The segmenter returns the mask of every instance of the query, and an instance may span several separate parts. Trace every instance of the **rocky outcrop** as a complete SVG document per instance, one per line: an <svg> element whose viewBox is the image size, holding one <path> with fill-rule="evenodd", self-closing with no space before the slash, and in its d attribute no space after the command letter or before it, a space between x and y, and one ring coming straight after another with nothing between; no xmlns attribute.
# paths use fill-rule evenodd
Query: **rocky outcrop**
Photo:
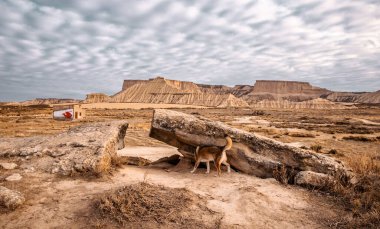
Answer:
<svg viewBox="0 0 380 229"><path fill-rule="evenodd" d="M331 93L329 90L313 86L306 82L290 81L261 80L257 80L251 92L247 94L245 94L242 98L246 100L248 103L253 104L259 101L264 100L278 100L280 99L297 102L309 100L318 98L323 95Z"/></svg>
<svg viewBox="0 0 380 229"><path fill-rule="evenodd" d="M334 92L329 94L323 97L331 101L337 102L358 103L364 103L375 104L380 103L380 91L375 91L377 92Z"/></svg>
<svg viewBox="0 0 380 229"><path fill-rule="evenodd" d="M287 100L282 99L276 100L268 100L266 99L262 101L260 101L251 105L252 106L250 107L266 109L264 108L277 109L347 109L349 108L345 106L340 104L335 103L325 99L317 98L318 99L314 99L300 102L294 102Z"/></svg>
<svg viewBox="0 0 380 229"><path fill-rule="evenodd" d="M109 96L103 93L93 93L91 94L87 94L86 96L86 100L83 102L88 103L98 103L109 102L110 98Z"/></svg>
<svg viewBox="0 0 380 229"><path fill-rule="evenodd" d="M236 169L242 172L264 178L273 177L276 170L281 167L291 168L297 173L301 171L312 171L316 173L327 174L331 175L340 170L345 170L345 167L339 162L332 158L285 144L274 140L228 126L222 123L208 120L204 118L169 110L155 110L150 133L150 136L178 148L185 158L189 158L193 159L196 146L203 145L214 145L223 146L225 143L223 136L227 134L232 137L234 143L232 149L227 152L229 163Z"/></svg>
<svg viewBox="0 0 380 229"><path fill-rule="evenodd" d="M126 89L114 95L110 100L110 102L119 102L142 103L171 104L182 104L215 107L223 107L230 106L235 107L248 105L245 101L230 94L219 94L206 92L217 89L206 89L190 82L172 80L168 80L160 77L159 77L145 81L134 81L129 84L124 83Z"/></svg>
<svg viewBox="0 0 380 229"><path fill-rule="evenodd" d="M12 210L18 207L24 203L25 202L25 198L24 197L20 192L12 190L2 186L0 186L0 205L4 206L7 208Z"/></svg>
<svg viewBox="0 0 380 229"><path fill-rule="evenodd" d="M253 86L247 85L237 85L232 88L230 93L234 95L239 98L240 98L252 92L253 88Z"/></svg>
<svg viewBox="0 0 380 229"><path fill-rule="evenodd" d="M54 158L54 162L47 169L52 173L64 175L69 175L85 173L87 174L98 175L104 174L110 171L112 167L112 162L117 156L117 150L124 148L124 138L129 124L122 121L117 121L113 122L97 123L88 124L71 128L69 131L52 136L41 136L25 138L6 138L0 139L0 156L6 156L10 157L14 156L25 157L25 158L37 155L41 158L45 156Z"/></svg>

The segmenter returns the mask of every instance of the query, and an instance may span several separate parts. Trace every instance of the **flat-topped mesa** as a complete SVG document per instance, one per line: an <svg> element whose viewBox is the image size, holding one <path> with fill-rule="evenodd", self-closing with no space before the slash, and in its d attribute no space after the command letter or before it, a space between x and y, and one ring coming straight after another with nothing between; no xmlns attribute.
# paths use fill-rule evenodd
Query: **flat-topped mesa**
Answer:
<svg viewBox="0 0 380 229"><path fill-rule="evenodd" d="M286 81L266 80L257 80L253 88L252 94L262 93L285 94L300 94L317 95L318 97L323 94L330 92L329 90L323 88L315 87L311 85L307 82L291 81Z"/></svg>
<svg viewBox="0 0 380 229"><path fill-rule="evenodd" d="M122 90L126 90L126 89L131 87L137 84L141 84L156 83L158 84L163 83L167 84L181 90L199 90L199 89L196 84L191 82L174 80L166 79L165 78L161 76L156 76L158 77L147 79L149 80L124 80L123 86Z"/></svg>
<svg viewBox="0 0 380 229"><path fill-rule="evenodd" d="M323 88L315 87L306 82L290 81L263 80L257 80L251 92L245 94L241 97L245 100L250 104L254 104L260 101L265 100L287 100L295 102L300 102L302 101L315 99L327 94L332 93L328 90Z"/></svg>
<svg viewBox="0 0 380 229"><path fill-rule="evenodd" d="M139 81L124 81L124 87L127 88L112 96L110 102L146 103L167 104L177 104L194 105L212 107L223 107L230 106L234 107L243 106L248 106L248 104L243 100L234 96L228 92L224 93L215 93L213 89L200 86L194 83L190 82L174 80L169 80L162 77L158 77L147 80Z"/></svg>

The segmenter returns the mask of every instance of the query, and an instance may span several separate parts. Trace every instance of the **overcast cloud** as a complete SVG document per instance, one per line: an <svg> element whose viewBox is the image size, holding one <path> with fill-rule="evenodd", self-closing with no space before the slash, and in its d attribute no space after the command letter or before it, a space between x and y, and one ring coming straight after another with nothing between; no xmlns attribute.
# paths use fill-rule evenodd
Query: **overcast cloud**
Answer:
<svg viewBox="0 0 380 229"><path fill-rule="evenodd" d="M0 101L24 100L39 97L53 97L84 98L86 93L97 92L113 94L120 90L124 79L146 79L159 75L172 79L191 81L198 83L235 85L240 84L252 84L259 79L290 80L308 81L314 85L340 91L374 91L380 89L380 0L304 0L300 1L274 0L244 0L208 1L200 0L180 1L64 0L0 0Z"/></svg>

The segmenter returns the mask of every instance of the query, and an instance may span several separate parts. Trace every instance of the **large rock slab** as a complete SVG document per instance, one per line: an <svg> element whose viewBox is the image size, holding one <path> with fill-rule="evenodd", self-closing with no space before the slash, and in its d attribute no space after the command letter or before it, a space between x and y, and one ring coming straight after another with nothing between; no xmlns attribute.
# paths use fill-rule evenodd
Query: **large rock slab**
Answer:
<svg viewBox="0 0 380 229"><path fill-rule="evenodd" d="M125 121L115 121L111 122L93 123L74 127L66 132L51 136L41 136L25 138L5 138L0 140L0 156L37 156L49 156L55 159L50 168L50 172L63 175L72 175L75 173L87 173L97 175L109 172L112 166L112 162L117 156L117 150L124 148L124 139L128 125Z"/></svg>
<svg viewBox="0 0 380 229"><path fill-rule="evenodd" d="M0 205L4 206L9 209L14 209L21 205L25 202L25 198L24 197L20 192L8 189L8 188L1 186L0 187Z"/></svg>
<svg viewBox="0 0 380 229"><path fill-rule="evenodd" d="M339 170L345 170L345 168L341 163L330 157L295 147L258 135L228 126L220 122L211 121L205 118L191 115L169 110L157 109L154 113L150 135L152 137L176 147L186 158L193 158L196 146L201 145L216 145L221 146L225 144L224 134L228 134L232 137L234 144L231 150L227 151L228 159L230 163L234 168L243 172L249 174L264 178L273 177L273 171L284 166L295 171L295 174L301 171L311 171L324 174L333 174Z"/></svg>

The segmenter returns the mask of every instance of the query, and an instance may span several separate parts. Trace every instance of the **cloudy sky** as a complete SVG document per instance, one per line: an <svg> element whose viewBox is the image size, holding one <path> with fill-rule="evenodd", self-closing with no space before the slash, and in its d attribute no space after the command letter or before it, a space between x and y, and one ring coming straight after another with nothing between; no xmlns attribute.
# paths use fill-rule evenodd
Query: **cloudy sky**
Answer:
<svg viewBox="0 0 380 229"><path fill-rule="evenodd" d="M280 0L194 0L184 1L152 0L148 1L114 0L0 0L0 101L24 100L39 97L84 98L85 94L93 92L115 93L120 90L124 79L146 79L158 75L173 79L192 81L199 83L234 85L239 84L252 84L258 79L291 80L308 81L314 85L340 91L374 91L380 89L380 0L304 0L300 1Z"/></svg>

